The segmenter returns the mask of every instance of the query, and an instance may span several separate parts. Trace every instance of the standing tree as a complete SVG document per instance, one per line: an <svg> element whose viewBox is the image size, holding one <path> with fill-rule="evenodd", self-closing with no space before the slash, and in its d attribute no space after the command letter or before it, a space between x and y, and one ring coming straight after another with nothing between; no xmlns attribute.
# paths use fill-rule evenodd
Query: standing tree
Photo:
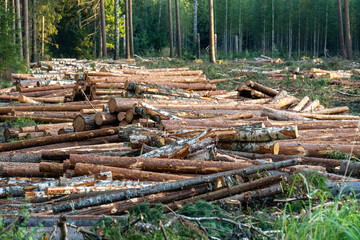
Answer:
<svg viewBox="0 0 360 240"><path fill-rule="evenodd" d="M181 36L180 23L179 4L179 0L175 0L176 17L176 28L177 46L177 50L178 58L182 58L181 40Z"/></svg>
<svg viewBox="0 0 360 240"><path fill-rule="evenodd" d="M130 59L131 58L130 53L130 41L129 34L130 36L129 23L129 4L128 0L125 0L125 28L126 34L125 32L126 40L126 46L125 57L126 59Z"/></svg>
<svg viewBox="0 0 360 240"><path fill-rule="evenodd" d="M340 53L341 57L345 57L345 47L344 40L343 29L342 14L341 1L339 0L337 0L337 6L338 24L339 37L340 47Z"/></svg>
<svg viewBox="0 0 360 240"><path fill-rule="evenodd" d="M129 15L128 13L129 21L129 33L130 49L130 55L133 59L134 55L134 50L133 33L133 25L132 8L132 0L127 0L129 1L128 3Z"/></svg>
<svg viewBox="0 0 360 240"><path fill-rule="evenodd" d="M115 0L114 2L115 20L115 50L114 59L117 60L119 59L119 50L120 36L120 32L119 15L119 0ZM96 22L95 23L96 25Z"/></svg>
<svg viewBox="0 0 360 240"><path fill-rule="evenodd" d="M350 25L349 8L349 4L348 0L344 0L344 9L345 27L345 35L346 43L347 55L348 59L352 60L353 59L352 52L352 43L351 36Z"/></svg>
<svg viewBox="0 0 360 240"><path fill-rule="evenodd" d="M275 46L275 7L274 0L272 0L272 43L271 48L272 46L271 50L272 48L272 54L274 54Z"/></svg>
<svg viewBox="0 0 360 240"><path fill-rule="evenodd" d="M33 4L32 8L33 10L32 33L32 62L37 62L37 38L36 40L37 34L37 13L37 5L36 0L33 0Z"/></svg>
<svg viewBox="0 0 360 240"><path fill-rule="evenodd" d="M23 9L24 27L24 35L25 39L24 52L25 59L27 64L31 63L30 62L30 58L29 41L29 24L28 7L28 0L23 0Z"/></svg>
<svg viewBox="0 0 360 240"><path fill-rule="evenodd" d="M172 13L171 0L168 0L168 10L169 26L169 33L170 49L170 58L173 58L174 54L173 45L173 34Z"/></svg>
<svg viewBox="0 0 360 240"><path fill-rule="evenodd" d="M100 7L101 25L101 29L102 43L102 47L103 57L107 57L107 52L106 35L106 30L105 13L105 9L104 0L100 0Z"/></svg>
<svg viewBox="0 0 360 240"><path fill-rule="evenodd" d="M197 23L198 7L198 0L194 0L194 7L193 18L194 20L193 25L193 29L194 45L196 45L197 39Z"/></svg>
<svg viewBox="0 0 360 240"><path fill-rule="evenodd" d="M213 0L209 0L209 21L210 45L210 52L209 59L210 63L216 63L215 50L215 43L214 26L214 13L213 4Z"/></svg>

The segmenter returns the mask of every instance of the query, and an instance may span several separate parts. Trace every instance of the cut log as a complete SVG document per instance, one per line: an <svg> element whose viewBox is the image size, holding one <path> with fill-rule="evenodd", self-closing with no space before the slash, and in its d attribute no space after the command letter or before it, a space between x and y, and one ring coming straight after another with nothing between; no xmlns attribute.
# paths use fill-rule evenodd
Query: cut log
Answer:
<svg viewBox="0 0 360 240"><path fill-rule="evenodd" d="M75 175L80 176L94 174L98 174L102 172L107 172L111 171L113 175L114 179L121 180L147 181L161 182L166 181L175 181L182 180L188 178L188 177L178 175L159 173L144 171L126 169L122 168L110 167L98 165L89 164L77 163L75 167Z"/></svg>
<svg viewBox="0 0 360 240"><path fill-rule="evenodd" d="M110 124L117 123L117 116L109 113L96 113L94 117L96 125L100 125L98 126Z"/></svg>
<svg viewBox="0 0 360 240"><path fill-rule="evenodd" d="M55 175L62 176L62 175L64 172L63 164L59 163L45 162L41 162L39 166L39 171L42 172L46 172L51 173Z"/></svg>
<svg viewBox="0 0 360 240"><path fill-rule="evenodd" d="M296 112L300 112L310 100L308 96L306 96L302 99L301 99L299 103L289 110Z"/></svg>
<svg viewBox="0 0 360 240"><path fill-rule="evenodd" d="M4 114L11 113L13 110L18 111L65 111L63 112L70 111L79 111L84 108L90 108L92 107L88 104L78 104L80 105L74 104L70 105L66 104L61 104L63 105L40 105L20 106L14 106L0 107L0 114ZM96 108L104 108L104 104L98 104L96 105L92 105Z"/></svg>
<svg viewBox="0 0 360 240"><path fill-rule="evenodd" d="M340 107L332 108L321 110L317 110L312 113L316 114L322 114L326 115L331 114L340 114L345 113L349 111L349 107L345 106L346 107Z"/></svg>
<svg viewBox="0 0 360 240"><path fill-rule="evenodd" d="M74 128L70 127L72 128L60 128L57 133L58 133L58 135L70 133L73 133L74 132Z"/></svg>
<svg viewBox="0 0 360 240"><path fill-rule="evenodd" d="M98 128L95 122L94 115L90 114L81 114L76 116L73 122L74 131L77 132L93 130L97 128Z"/></svg>
<svg viewBox="0 0 360 240"><path fill-rule="evenodd" d="M38 104L40 104L40 102L36 101L29 97L23 96L25 95L21 95L18 97L18 101L22 103Z"/></svg>
<svg viewBox="0 0 360 240"><path fill-rule="evenodd" d="M28 116L22 116L22 118L29 119L33 120L37 122L52 123L63 123L70 122L73 120L69 118L60 118L44 117L30 116L32 115ZM0 121L4 121L13 119L15 120L19 118L18 116L12 116L4 115L0 115Z"/></svg>
<svg viewBox="0 0 360 240"><path fill-rule="evenodd" d="M279 143L277 142L261 142L257 143L253 142L240 143L236 142L232 143L221 142L218 144L218 148L223 149L237 151L245 152L260 153L265 154L263 153L278 154L279 152Z"/></svg>
<svg viewBox="0 0 360 240"><path fill-rule="evenodd" d="M293 121L291 120L300 121L312 121L312 119L300 116L300 115L286 111L276 110L271 108L265 107L264 106L261 114L262 116L266 116L271 119L282 121Z"/></svg>
<svg viewBox="0 0 360 240"><path fill-rule="evenodd" d="M258 83L254 82L250 80L247 80L247 85L258 91L259 91L272 97L276 96L278 93L278 91L272 89L264 86Z"/></svg>
<svg viewBox="0 0 360 240"><path fill-rule="evenodd" d="M73 127L73 123L72 122L68 122L68 123L49 124L44 124L35 126L35 131L38 132L51 129L57 129L64 128Z"/></svg>
<svg viewBox="0 0 360 240"><path fill-rule="evenodd" d="M315 99L317 100L312 101L314 102L309 102L303 109L301 112L313 112L318 106L319 108L320 103L319 100Z"/></svg>
<svg viewBox="0 0 360 240"><path fill-rule="evenodd" d="M252 164L244 163L232 163L226 162L204 161L185 160L173 159L148 158L132 157L110 157L106 156L86 155L70 154L70 162L71 166L75 166L78 163L87 163L91 164L109 166L121 168L127 168L146 171L159 172L181 173L196 174L208 174L233 170L249 167Z"/></svg>
<svg viewBox="0 0 360 240"><path fill-rule="evenodd" d="M56 136L42 137L43 138L24 140L18 142L4 143L0 144L0 150L1 152L33 147L40 146L48 145L58 143L63 143L67 142L83 140L99 137L114 135L119 131L120 127L114 127L110 128L107 128L96 130L65 134Z"/></svg>

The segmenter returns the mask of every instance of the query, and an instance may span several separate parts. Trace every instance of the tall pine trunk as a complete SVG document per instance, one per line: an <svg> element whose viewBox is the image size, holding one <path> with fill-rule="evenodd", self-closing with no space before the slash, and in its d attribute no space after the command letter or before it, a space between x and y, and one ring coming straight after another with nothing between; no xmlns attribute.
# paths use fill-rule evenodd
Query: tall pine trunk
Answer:
<svg viewBox="0 0 360 240"><path fill-rule="evenodd" d="M103 57L107 57L107 52L106 35L106 30L105 13L105 9L104 0L100 0L100 9L101 21L102 43L102 47Z"/></svg>
<svg viewBox="0 0 360 240"><path fill-rule="evenodd" d="M209 0L209 24L210 42L210 54L209 59L210 63L216 63L215 50L215 45L214 20L214 19L213 0Z"/></svg>
<svg viewBox="0 0 360 240"><path fill-rule="evenodd" d="M37 56L37 38L36 40L37 34L37 16L36 12L37 6L36 0L33 0L33 19L32 24L33 22L32 32L33 30L32 39L32 60L33 62L37 62L38 61Z"/></svg>
<svg viewBox="0 0 360 240"><path fill-rule="evenodd" d="M125 0L125 28L126 34L125 32L126 40L126 46L125 57L126 59L130 59L131 58L130 49L130 39L129 34L130 36L129 23L129 4L128 0Z"/></svg>
<svg viewBox="0 0 360 240"><path fill-rule="evenodd" d="M28 0L23 0L23 10L24 28L24 35L25 39L24 48L24 56L27 64L31 63L30 62L30 58L29 41L29 23L28 6Z"/></svg>
<svg viewBox="0 0 360 240"><path fill-rule="evenodd" d="M182 58L181 40L180 18L179 7L179 0L175 0L176 19L176 28L177 46L177 50L178 58Z"/></svg>
<svg viewBox="0 0 360 240"><path fill-rule="evenodd" d="M128 0L129 2L129 16L128 14L129 18L129 34L130 50L130 55L133 59L134 55L134 50L133 33L133 25L132 8L132 0Z"/></svg>
<svg viewBox="0 0 360 240"><path fill-rule="evenodd" d="M115 50L114 59L117 60L119 59L119 54L120 36L120 31L119 14L119 0L114 0L114 4L115 18Z"/></svg>
<svg viewBox="0 0 360 240"><path fill-rule="evenodd" d="M242 23L242 13L241 0L239 0L239 53L243 52L242 51L243 45L243 38Z"/></svg>
<svg viewBox="0 0 360 240"><path fill-rule="evenodd" d="M292 19L293 9L292 0L289 1L291 1L290 3L289 20L289 27L288 32L289 36L288 49L288 55L290 59L292 55L292 50L293 44L292 39L293 35L292 30Z"/></svg>
<svg viewBox="0 0 360 240"><path fill-rule="evenodd" d="M228 53L228 0L225 0L225 19L224 36L224 43L223 41L224 47L224 52L226 56Z"/></svg>
<svg viewBox="0 0 360 240"><path fill-rule="evenodd" d="M328 3L327 1L326 8L326 22L325 29L324 44L324 55L326 59L327 57L327 42L328 26Z"/></svg>
<svg viewBox="0 0 360 240"><path fill-rule="evenodd" d="M170 58L173 58L174 56L173 39L173 30L172 15L172 11L171 0L168 0L168 13L169 29L169 34L170 50Z"/></svg>
<svg viewBox="0 0 360 240"><path fill-rule="evenodd" d="M346 46L348 59L352 60L353 59L352 52L352 47L351 32L350 25L349 8L349 4L348 0L344 0L344 8L345 32Z"/></svg>
<svg viewBox="0 0 360 240"><path fill-rule="evenodd" d="M193 24L193 28L194 46L195 46L197 42L197 23L198 7L198 1L196 0L194 0L194 8L193 17L194 21Z"/></svg>
<svg viewBox="0 0 360 240"><path fill-rule="evenodd" d="M275 7L274 0L272 0L272 54L274 54L275 46Z"/></svg>
<svg viewBox="0 0 360 240"><path fill-rule="evenodd" d="M13 38L13 43L16 44L16 33L15 35L16 29L16 7L15 0L12 0L12 22Z"/></svg>
<svg viewBox="0 0 360 240"><path fill-rule="evenodd" d="M345 57L345 47L343 31L342 13L341 1L339 0L337 0L337 6L338 24L339 39L340 49L340 53L341 57Z"/></svg>
<svg viewBox="0 0 360 240"><path fill-rule="evenodd" d="M266 0L264 0L263 16L263 27L262 42L262 51L265 56L266 50Z"/></svg>
<svg viewBox="0 0 360 240"><path fill-rule="evenodd" d="M41 56L44 57L44 30L45 26L44 28L45 22L45 18L46 17L42 16L42 20L41 33Z"/></svg>

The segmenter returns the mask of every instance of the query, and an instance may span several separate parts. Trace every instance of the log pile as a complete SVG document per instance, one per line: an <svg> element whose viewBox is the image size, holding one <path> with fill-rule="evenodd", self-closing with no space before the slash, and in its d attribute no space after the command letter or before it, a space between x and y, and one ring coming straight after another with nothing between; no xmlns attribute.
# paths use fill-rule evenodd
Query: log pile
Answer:
<svg viewBox="0 0 360 240"><path fill-rule="evenodd" d="M280 182L285 181L287 176L298 171L307 171L315 169L332 181L358 180L360 176L360 165L356 162L330 159L332 154L339 152L355 156L360 153L358 125L359 117L347 115L348 107L325 109L317 99L312 101L307 97L299 99L280 89L273 89L251 81L239 85L235 91L218 93L202 72L182 68L149 70L110 66L85 72L82 82L75 79L74 96L69 103L53 104L25 103L0 107L0 119L32 118L47 123L16 129L6 129L5 134L7 139L22 138L29 135L31 139L0 144L0 197L12 197L12 204L0 203L1 211L11 215L23 206L24 200L29 199L28 208L33 216L64 214L69 215L121 215L138 203L146 201L152 204L161 202L169 209L176 210L188 203L202 200L223 202L234 200L241 202L247 199L273 196L282 192ZM56 69L56 64L40 63L40 69ZM209 91L205 98L204 91ZM26 96L35 101L34 97Z"/></svg>

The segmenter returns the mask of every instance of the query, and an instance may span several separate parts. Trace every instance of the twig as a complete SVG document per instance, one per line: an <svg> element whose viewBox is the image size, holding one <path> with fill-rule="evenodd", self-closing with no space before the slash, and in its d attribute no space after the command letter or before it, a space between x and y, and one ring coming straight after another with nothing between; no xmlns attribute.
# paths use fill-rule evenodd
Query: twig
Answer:
<svg viewBox="0 0 360 240"><path fill-rule="evenodd" d="M168 238L166 234L166 232L161 220L160 220L159 224L163 234L165 240L168 240Z"/></svg>
<svg viewBox="0 0 360 240"><path fill-rule="evenodd" d="M57 229L57 226L55 225L53 230L49 237L49 240L51 240L55 233Z"/></svg>
<svg viewBox="0 0 360 240"><path fill-rule="evenodd" d="M58 222L58 224L57 224L61 231L60 239L63 240L67 240L67 230L66 217L64 216L60 216L60 218Z"/></svg>
<svg viewBox="0 0 360 240"><path fill-rule="evenodd" d="M84 234L96 237L97 238L100 236L97 234L82 228L82 227L77 226L69 223L67 223L67 226L71 227L76 229L76 231L81 233ZM111 240L111 238L103 237L100 238L106 240Z"/></svg>
<svg viewBox="0 0 360 240"><path fill-rule="evenodd" d="M195 220L199 227L208 237L209 238L215 240L219 240L221 239L211 236L205 228L204 228L199 220Z"/></svg>
<svg viewBox="0 0 360 240"><path fill-rule="evenodd" d="M260 228L255 227L250 224L239 223L229 219L217 217L198 217L200 218L189 217L182 215L177 215L181 218L192 221L222 221L227 222L240 227L244 227L250 229L251 229L257 232L265 237L269 238L269 236L263 232Z"/></svg>
<svg viewBox="0 0 360 240"><path fill-rule="evenodd" d="M83 90L84 89L80 89L86 100L87 101L88 101L90 105L94 110L96 113L98 112L92 104Z"/></svg>
<svg viewBox="0 0 360 240"><path fill-rule="evenodd" d="M120 235L121 235L126 232L129 228L139 222L141 219L139 216L138 218L137 218L130 223L131 224L126 226L120 231Z"/></svg>
<svg viewBox="0 0 360 240"><path fill-rule="evenodd" d="M209 227L205 227L205 229L207 229L220 232L230 235L231 235L231 233L226 231L215 228Z"/></svg>
<svg viewBox="0 0 360 240"><path fill-rule="evenodd" d="M21 218L23 218L22 216L18 216L12 221L14 222L12 222L7 226L0 232L0 236L7 232L10 228L16 224Z"/></svg>
<svg viewBox="0 0 360 240"><path fill-rule="evenodd" d="M336 91L339 93L347 96L360 97L360 95L353 94L347 93L340 91Z"/></svg>

